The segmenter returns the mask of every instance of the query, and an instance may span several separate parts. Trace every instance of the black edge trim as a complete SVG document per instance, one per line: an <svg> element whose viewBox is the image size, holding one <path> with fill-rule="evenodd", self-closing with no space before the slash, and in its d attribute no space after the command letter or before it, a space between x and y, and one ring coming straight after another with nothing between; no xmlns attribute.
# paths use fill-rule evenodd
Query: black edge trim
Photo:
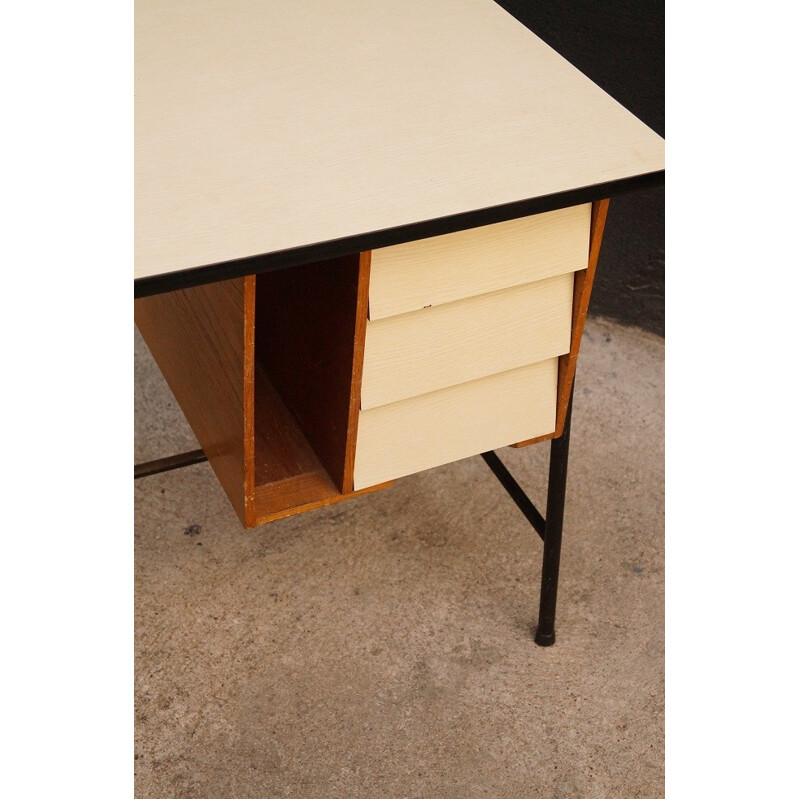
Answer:
<svg viewBox="0 0 800 800"><path fill-rule="evenodd" d="M664 184L664 169L629 178L434 219L281 251L136 279L134 283L134 297L138 298L190 287L279 269L436 236L602 199L630 191L640 190Z"/></svg>

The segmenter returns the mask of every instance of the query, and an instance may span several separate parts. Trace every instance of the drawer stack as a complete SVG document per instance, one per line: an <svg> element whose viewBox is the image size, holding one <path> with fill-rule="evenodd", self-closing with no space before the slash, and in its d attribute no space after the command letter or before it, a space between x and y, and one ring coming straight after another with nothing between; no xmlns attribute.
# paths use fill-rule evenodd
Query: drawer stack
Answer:
<svg viewBox="0 0 800 800"><path fill-rule="evenodd" d="M373 251L370 270L369 301L354 467L354 489L357 490L519 441L551 434L555 430L559 357L570 351L574 273L587 268L592 205L588 204Z"/></svg>
<svg viewBox="0 0 800 800"><path fill-rule="evenodd" d="M432 238L137 299L136 322L244 525L248 527L375 490L397 478L506 445L553 435L563 423L607 207L607 202L564 209Z"/></svg>

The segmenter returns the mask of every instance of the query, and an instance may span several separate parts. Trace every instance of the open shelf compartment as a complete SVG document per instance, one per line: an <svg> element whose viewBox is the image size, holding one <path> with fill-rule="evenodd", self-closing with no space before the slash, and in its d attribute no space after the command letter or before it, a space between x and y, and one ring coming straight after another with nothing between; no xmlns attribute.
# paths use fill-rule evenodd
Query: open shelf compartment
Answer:
<svg viewBox="0 0 800 800"><path fill-rule="evenodd" d="M385 484L353 492L353 473L369 277L369 252L137 299L135 306L135 322L172 390L240 519L247 528L389 485Z"/></svg>
<svg viewBox="0 0 800 800"><path fill-rule="evenodd" d="M359 254L256 275L254 301L253 512L258 523L340 500L353 494L353 469L363 356L363 331L366 320L369 254Z"/></svg>

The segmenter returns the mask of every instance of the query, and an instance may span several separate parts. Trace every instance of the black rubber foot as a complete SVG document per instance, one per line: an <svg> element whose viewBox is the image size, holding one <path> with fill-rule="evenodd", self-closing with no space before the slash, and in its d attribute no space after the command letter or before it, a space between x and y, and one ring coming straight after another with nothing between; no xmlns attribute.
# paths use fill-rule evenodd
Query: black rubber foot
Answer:
<svg viewBox="0 0 800 800"><path fill-rule="evenodd" d="M555 644L555 633L545 634L541 633L537 630L535 634L534 639L535 643L540 646L545 647L551 646Z"/></svg>

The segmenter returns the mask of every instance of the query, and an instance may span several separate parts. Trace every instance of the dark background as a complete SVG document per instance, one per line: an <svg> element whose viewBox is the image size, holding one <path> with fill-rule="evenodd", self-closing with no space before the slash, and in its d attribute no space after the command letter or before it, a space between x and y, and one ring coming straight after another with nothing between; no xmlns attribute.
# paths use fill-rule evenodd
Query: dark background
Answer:
<svg viewBox="0 0 800 800"><path fill-rule="evenodd" d="M587 0L495 0L505 9L656 132L664 137L664 4L651 0L613 0L606 2ZM664 186L657 188L618 195L611 202L589 313L607 316L664 335Z"/></svg>

